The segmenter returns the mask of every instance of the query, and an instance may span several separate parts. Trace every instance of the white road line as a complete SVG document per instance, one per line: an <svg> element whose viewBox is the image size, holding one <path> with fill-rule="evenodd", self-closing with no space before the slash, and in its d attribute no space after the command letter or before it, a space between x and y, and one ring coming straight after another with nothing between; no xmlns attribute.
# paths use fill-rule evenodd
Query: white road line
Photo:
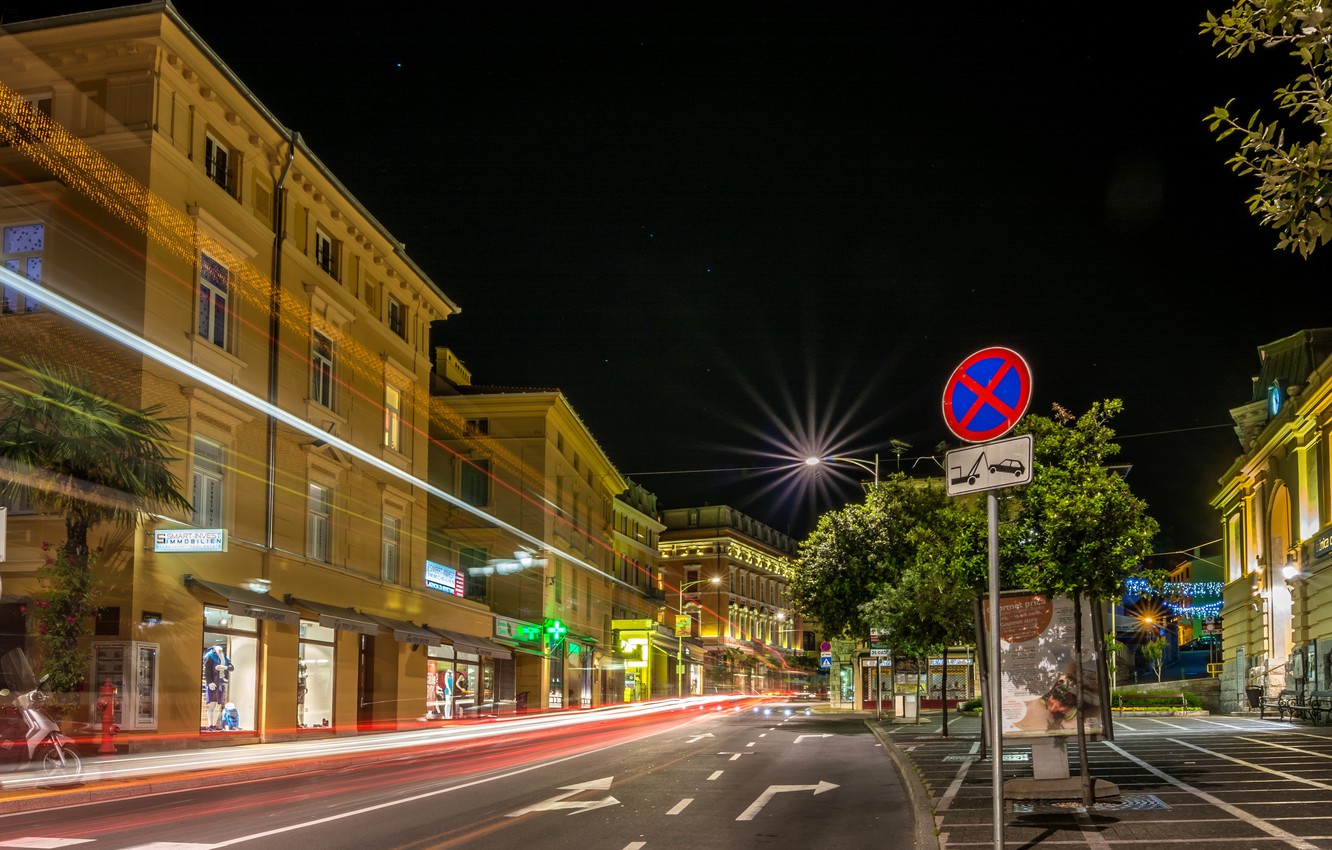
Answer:
<svg viewBox="0 0 1332 850"><path fill-rule="evenodd" d="M1083 836L1086 840L1089 847L1099 850L1109 850L1110 844L1094 823L1086 810L1078 810L1073 814Z"/></svg>
<svg viewBox="0 0 1332 850"><path fill-rule="evenodd" d="M210 850L216 845L179 842L152 842L148 844L136 845L125 850Z"/></svg>
<svg viewBox="0 0 1332 850"><path fill-rule="evenodd" d="M640 841L632 842L624 847L623 850L639 850L646 846L646 842Z"/></svg>
<svg viewBox="0 0 1332 850"><path fill-rule="evenodd" d="M1105 746L1161 779L1205 801L1238 819L1272 836L1285 841L1297 850L1319 850L1318 846L1303 839L1214 796L1168 774L1129 753L1112 742L1106 741ZM1195 837L1192 843L1198 843Z"/></svg>
<svg viewBox="0 0 1332 850"><path fill-rule="evenodd" d="M1304 784L1324 790L1332 790L1332 784L1304 778L1294 774L1277 770L1252 762L1206 749L1192 744L1174 739L1167 739L1176 744L1261 772L1280 777L1287 780Z"/></svg>
<svg viewBox="0 0 1332 850"><path fill-rule="evenodd" d="M1328 753L1291 746L1242 736L1236 736L1241 740L1269 747L1312 756L1324 759L1332 759L1332 753ZM1320 736L1313 736L1325 741L1327 739Z"/></svg>
<svg viewBox="0 0 1332 850"><path fill-rule="evenodd" d="M761 738L766 737L766 734L768 733L759 733L761 734L757 737Z"/></svg>
<svg viewBox="0 0 1332 850"><path fill-rule="evenodd" d="M723 775L724 771L722 770L716 770L708 777L706 781L715 781Z"/></svg>
<svg viewBox="0 0 1332 850"><path fill-rule="evenodd" d="M35 850L44 850L64 847L93 841L93 839L61 838L31 837L22 837L18 838L0 840L0 847L15 848L31 848ZM206 845L197 845L201 847Z"/></svg>
<svg viewBox="0 0 1332 850"><path fill-rule="evenodd" d="M1198 717L1194 718L1195 722L1217 726L1229 729L1246 730L1254 728L1248 725L1238 725L1230 723L1225 723L1208 718Z"/></svg>
<svg viewBox="0 0 1332 850"><path fill-rule="evenodd" d="M751 747L755 746L755 742L748 742L745 747Z"/></svg>
<svg viewBox="0 0 1332 850"><path fill-rule="evenodd" d="M946 790L935 807L936 811L944 811L949 809L952 800L959 790L970 767L974 762L969 759L960 765L958 772Z"/></svg>
<svg viewBox="0 0 1332 850"><path fill-rule="evenodd" d="M667 812L666 815L679 815L691 802L692 804L694 798L684 798Z"/></svg>
<svg viewBox="0 0 1332 850"><path fill-rule="evenodd" d="M1160 724L1184 731L1188 731L1190 727L1173 723L1153 717L1143 717L1142 720Z"/></svg>

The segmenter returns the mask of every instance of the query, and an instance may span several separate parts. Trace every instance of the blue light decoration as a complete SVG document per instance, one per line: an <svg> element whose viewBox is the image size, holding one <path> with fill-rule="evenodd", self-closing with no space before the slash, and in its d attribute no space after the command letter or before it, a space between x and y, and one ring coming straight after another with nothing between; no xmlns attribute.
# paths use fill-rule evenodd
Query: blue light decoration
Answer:
<svg viewBox="0 0 1332 850"><path fill-rule="evenodd" d="M1124 580L1125 595L1138 596L1160 596L1171 613L1178 617L1198 617L1219 616L1223 603L1219 598L1222 594L1224 583L1215 581L1186 583L1180 582L1166 582L1159 592L1154 591L1144 579L1134 577ZM1218 597L1217 601L1197 605L1172 603L1171 598L1191 600L1196 597Z"/></svg>

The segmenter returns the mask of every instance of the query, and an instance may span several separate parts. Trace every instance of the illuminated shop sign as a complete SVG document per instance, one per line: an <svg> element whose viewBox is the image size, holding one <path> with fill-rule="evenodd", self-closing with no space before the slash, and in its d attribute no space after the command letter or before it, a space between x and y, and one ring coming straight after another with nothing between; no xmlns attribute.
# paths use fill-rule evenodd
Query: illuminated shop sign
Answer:
<svg viewBox="0 0 1332 850"><path fill-rule="evenodd" d="M427 587L439 591L460 597L464 596L464 574L460 571L432 561L428 560L425 563L425 582Z"/></svg>
<svg viewBox="0 0 1332 850"><path fill-rule="evenodd" d="M1322 530L1315 535L1313 542L1313 557L1318 558L1332 552L1332 525Z"/></svg>
<svg viewBox="0 0 1332 850"><path fill-rule="evenodd" d="M227 552L227 533L225 529L176 529L154 531L154 552Z"/></svg>

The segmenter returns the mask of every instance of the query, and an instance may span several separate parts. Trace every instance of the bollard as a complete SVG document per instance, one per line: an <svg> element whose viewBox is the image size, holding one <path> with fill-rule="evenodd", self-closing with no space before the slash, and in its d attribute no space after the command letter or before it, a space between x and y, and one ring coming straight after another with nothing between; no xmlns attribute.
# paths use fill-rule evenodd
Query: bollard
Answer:
<svg viewBox="0 0 1332 850"><path fill-rule="evenodd" d="M101 714L102 737L100 745L97 751L100 754L115 754L113 736L118 730L114 723L114 699L117 689L108 678L99 689L101 696L97 704Z"/></svg>

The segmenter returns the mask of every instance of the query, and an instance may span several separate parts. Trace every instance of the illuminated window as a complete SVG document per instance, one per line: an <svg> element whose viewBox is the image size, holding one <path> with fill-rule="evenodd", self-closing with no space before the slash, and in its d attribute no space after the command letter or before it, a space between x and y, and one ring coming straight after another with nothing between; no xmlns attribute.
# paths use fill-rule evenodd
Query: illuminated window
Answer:
<svg viewBox="0 0 1332 850"><path fill-rule="evenodd" d="M317 331L312 333L312 349L311 353L312 377L311 400L331 410L334 409L335 395L334 370L334 346L332 340L324 334Z"/></svg>
<svg viewBox="0 0 1332 850"><path fill-rule="evenodd" d="M5 268L30 281L40 284L42 268L42 252L44 248L44 224L35 223L7 227L3 229L2 259ZM0 312L7 313L33 312L39 310L39 304L33 299L21 294L15 289L3 285L1 291Z"/></svg>
<svg viewBox="0 0 1332 850"><path fill-rule="evenodd" d="M200 254L199 280L198 335L204 339L223 349L228 349L230 277L228 269L223 265L206 254Z"/></svg>
<svg viewBox="0 0 1332 850"><path fill-rule="evenodd" d="M225 460L224 449L220 444L196 436L194 440L194 456L192 485L193 525L202 528L222 528Z"/></svg>
<svg viewBox="0 0 1332 850"><path fill-rule="evenodd" d="M384 412L384 446L395 451L402 451L402 411L401 406L402 394L400 389L392 385L386 385L385 389Z"/></svg>
<svg viewBox="0 0 1332 850"><path fill-rule="evenodd" d="M315 257L317 265L324 271L334 278L339 280L339 261L341 249L340 243L333 239L320 228L316 228L315 235Z"/></svg>
<svg viewBox="0 0 1332 850"><path fill-rule="evenodd" d="M381 568L382 581L389 583L398 583L398 574L401 519L386 514L383 518L382 525Z"/></svg>
<svg viewBox="0 0 1332 850"><path fill-rule="evenodd" d="M228 147L209 132L205 137L205 172L209 179L229 193L234 195L234 188L235 184L231 167L232 153Z"/></svg>
<svg viewBox="0 0 1332 850"><path fill-rule="evenodd" d="M313 560L329 562L331 554L331 491L329 487L311 483L308 487L309 518L307 548L307 555Z"/></svg>

